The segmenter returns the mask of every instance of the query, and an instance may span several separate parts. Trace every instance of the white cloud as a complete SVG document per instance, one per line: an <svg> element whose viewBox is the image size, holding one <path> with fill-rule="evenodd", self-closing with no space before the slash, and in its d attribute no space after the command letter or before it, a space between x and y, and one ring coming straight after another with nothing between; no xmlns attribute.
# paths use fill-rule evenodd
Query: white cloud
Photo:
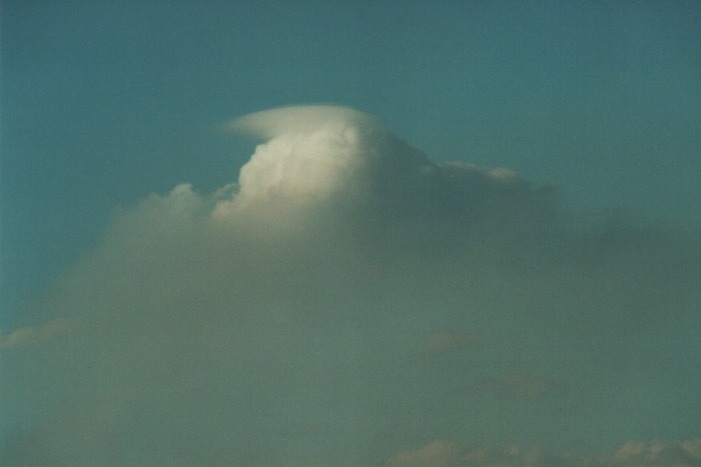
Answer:
<svg viewBox="0 0 701 467"><path fill-rule="evenodd" d="M635 431L673 425L684 431L696 426L691 409L682 403L698 386L690 362L681 362L675 355L695 355L698 270L698 245L665 235L632 238L623 232L615 246L602 236L567 231L558 221L558 193L553 187L536 187L507 169L487 169L464 163L433 163L366 115L355 111L325 106L268 111L241 119L234 125L267 137L243 169L239 179L207 197L186 183L115 215L100 244L50 289L48 305L76 323L76 331L46 352L22 352L22 364L34 369L10 380L11 390L44 409L6 450L18 464L44 465L49 460L67 465L164 464L313 465L374 465L419 439L468 439L478 433L487 444L510 438L522 443L545 439L566 444L595 432L605 441L640 438ZM439 442L410 455L415 459L454 459L456 445ZM584 420L571 435L560 429L562 418Z"/></svg>
<svg viewBox="0 0 701 467"><path fill-rule="evenodd" d="M343 211L344 220L353 215L347 210L361 208L364 213L373 212L380 216L405 216L413 219L434 222L449 216L462 221L522 223L529 218L541 223L546 216L554 216L556 192L552 187L534 188L508 168L483 169L471 164L458 163L434 164L419 151L395 137L372 116L350 109L333 106L310 106L278 109L256 113L236 120L229 126L240 131L248 131L269 139L258 146L250 161L242 167L239 178L239 190L231 199L218 201L213 216L219 219L227 219L253 212L246 221L294 222L309 214L329 216L333 212Z"/></svg>
<svg viewBox="0 0 701 467"><path fill-rule="evenodd" d="M416 177L434 167L421 153L397 139L371 116L351 109L332 106L310 106L285 108L261 112L233 121L231 127L264 136L270 140L258 146L250 161L242 167L239 178L240 189L236 196L229 200L219 202L214 212L215 218L230 218L242 212L255 211L253 218L272 217L290 222L292 217L301 216L300 209L331 210L377 201L376 194L391 191L397 197L406 196L418 187ZM410 202L413 197L409 196L405 202Z"/></svg>

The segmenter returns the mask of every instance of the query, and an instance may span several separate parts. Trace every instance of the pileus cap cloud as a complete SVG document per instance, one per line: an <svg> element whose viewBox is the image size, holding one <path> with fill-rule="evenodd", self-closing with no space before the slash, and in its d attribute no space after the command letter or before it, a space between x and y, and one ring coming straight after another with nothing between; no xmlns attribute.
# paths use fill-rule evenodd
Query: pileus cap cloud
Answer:
<svg viewBox="0 0 701 467"><path fill-rule="evenodd" d="M397 185L399 179L431 165L419 151L410 147L395 137L372 116L353 109L327 105L280 108L256 113L232 121L230 128L266 138L266 142L258 146L250 161L241 168L239 179L239 191L235 199L220 203L215 214L222 216L255 205L256 209L282 206L286 209L342 199L346 202L361 199L381 186Z"/></svg>
<svg viewBox="0 0 701 467"><path fill-rule="evenodd" d="M346 107L331 105L306 105L302 106L294 106L272 109L258 112L235 119L228 125L231 129L259 136L265 138L273 138L288 133L303 134L313 133L323 126L344 124L360 127L377 127L381 126L375 117L360 111Z"/></svg>
<svg viewBox="0 0 701 467"><path fill-rule="evenodd" d="M232 219L245 212L253 223L271 221L278 224L298 220L302 211L325 215L342 207L363 207L381 215L425 220L445 216L468 222L492 221L527 224L534 220L538 222L553 213L556 191L549 187L534 188L510 169L498 168L489 170L462 163L433 163L420 151L396 137L375 118L358 110L328 105L290 107L263 111L239 118L230 123L230 128L266 138L240 172L237 193L218 202L213 214L217 219Z"/></svg>

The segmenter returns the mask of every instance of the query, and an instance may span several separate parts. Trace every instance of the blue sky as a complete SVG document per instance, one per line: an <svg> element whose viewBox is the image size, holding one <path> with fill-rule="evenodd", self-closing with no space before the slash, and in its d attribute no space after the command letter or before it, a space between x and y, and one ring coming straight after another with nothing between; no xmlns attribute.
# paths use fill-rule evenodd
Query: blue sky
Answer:
<svg viewBox="0 0 701 467"><path fill-rule="evenodd" d="M6 1L1 5L1 162L2 217L0 255L2 324L5 336L19 329L38 329L61 313L43 304L50 284L61 289L70 268L83 278L93 266L76 266L92 250L101 259L106 228L121 232L121 216L130 217L151 194L165 195L183 182L205 197L237 179L239 169L251 158L259 139L226 130L227 121L250 113L282 106L331 102L375 115L392 133L436 162L458 161L486 168L505 167L515 171L525 183L558 185L565 218L580 228L604 229L602 219L618 216L650 231L675 232L682 227L695 231L700 224L701 170L701 6L695 1L556 2L552 1L343 1L125 1ZM680 310L698 306L698 297L691 294ZM578 274L569 290L587 290ZM664 277L663 270L651 270L646 279ZM681 282L694 282L695 268ZM602 249L615 247L601 239ZM678 436L700 436L687 430ZM445 443L431 449L452 449Z"/></svg>

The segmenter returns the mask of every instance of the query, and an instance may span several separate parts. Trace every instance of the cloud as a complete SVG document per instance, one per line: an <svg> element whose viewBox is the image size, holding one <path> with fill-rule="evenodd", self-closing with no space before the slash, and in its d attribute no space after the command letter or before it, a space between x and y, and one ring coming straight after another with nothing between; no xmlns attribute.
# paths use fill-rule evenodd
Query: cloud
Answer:
<svg viewBox="0 0 701 467"><path fill-rule="evenodd" d="M423 466L427 467L432 466L438 467L445 466L455 466L460 464L464 457L464 449L456 443L449 441L438 440L431 443L421 448L414 450L402 452L398 454L387 463L388 467L407 467L412 466L416 467Z"/></svg>
<svg viewBox="0 0 701 467"><path fill-rule="evenodd" d="M276 222L300 220L301 212L312 210L327 222L332 213L340 213L344 221L354 216L373 215L377 218L401 218L432 223L447 218L467 222L507 222L513 225L535 220L539 222L555 215L557 191L553 186L534 188L507 168L483 169L472 164L456 163L434 164L422 153L394 136L372 116L350 109L332 106L286 107L257 113L232 121L231 128L266 137L268 141L258 146L250 161L242 167L239 178L239 190L232 199L218 201L212 215L218 219L230 219L248 212L255 212L249 221L254 222L274 217Z"/></svg>
<svg viewBox="0 0 701 467"><path fill-rule="evenodd" d="M242 167L239 178L240 189L234 199L220 202L214 210L214 217L223 218L234 215L250 206L254 209L276 209L273 214L280 217L285 209L313 206L318 210L327 203L359 203L376 201L371 199L373 192L392 190L397 197L408 193L412 184L412 177L419 178L423 172L431 170L432 166L425 156L396 138L371 116L351 109L331 106L311 106L286 108L260 112L235 120L230 127L269 138L266 143L258 146L250 161Z"/></svg>
<svg viewBox="0 0 701 467"><path fill-rule="evenodd" d="M512 444L502 449L476 448L468 449L453 441L435 441L419 449L400 452L389 460L386 465L393 466L494 466L613 466L693 467L701 464L701 439L677 441L662 441L658 440L649 442L631 441L625 443L612 452L593 455L570 451L548 452L536 446L524 450Z"/></svg>
<svg viewBox="0 0 701 467"><path fill-rule="evenodd" d="M232 126L264 137L237 180L208 195L185 183L115 213L99 244L47 291L47 308L75 324L70 339L57 339L49 352L31 346L8 355L3 371L7 393L21 395L25 420L0 447L4 463L32 465L202 465L374 465L426 439L472 439L476 445L497 445L507 438L524 445L560 444L588 452L653 432L660 438L697 429L698 308L701 255L697 240L665 232L623 228L575 231L564 220L557 187L534 185L507 168L483 168L462 162L436 163L392 134L375 119L357 111L330 106L265 111L235 121ZM403 459L453 459L455 445L440 441Z"/></svg>
<svg viewBox="0 0 701 467"><path fill-rule="evenodd" d="M7 335L0 338L0 349L9 349L28 346L38 345L47 341L57 336L68 332L71 328L70 322L63 319L57 319L43 325L34 327L26 327L17 329Z"/></svg>

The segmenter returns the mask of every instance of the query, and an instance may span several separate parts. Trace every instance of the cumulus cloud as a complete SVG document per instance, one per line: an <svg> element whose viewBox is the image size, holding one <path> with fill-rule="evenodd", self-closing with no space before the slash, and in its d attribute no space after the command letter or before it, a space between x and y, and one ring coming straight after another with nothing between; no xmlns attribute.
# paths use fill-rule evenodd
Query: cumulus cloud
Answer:
<svg viewBox="0 0 701 467"><path fill-rule="evenodd" d="M657 440L650 442L628 442L624 444L609 457L611 463L618 465L627 465L631 466L635 465L644 466L648 465L665 466L688 466L701 465L701 439L694 440L674 441L665 441Z"/></svg>
<svg viewBox="0 0 701 467"><path fill-rule="evenodd" d="M571 451L549 452L535 446L524 450L515 444L508 445L502 449L476 448L468 449L456 442L443 440L435 441L421 448L400 452L387 462L387 466L487 466L582 466L624 466L691 467L701 465L701 439L678 441L665 441L657 440L649 442L631 441L625 443L612 452L593 455Z"/></svg>
<svg viewBox="0 0 701 467"><path fill-rule="evenodd" d="M555 215L557 191L553 185L535 188L507 168L483 169L472 164L458 163L434 164L422 153L394 136L372 116L350 109L331 106L311 106L286 108L260 112L232 121L230 127L268 138L266 142L258 146L250 161L242 167L239 177L239 189L234 198L218 201L212 216L222 220L253 211L251 223L266 218L289 222L309 214L323 215L324 223L340 211L344 221L354 216L403 217L415 222L452 218L457 221L495 221L517 223L539 222Z"/></svg>
<svg viewBox="0 0 701 467"><path fill-rule="evenodd" d="M436 163L364 113L329 105L265 111L235 120L230 126L265 137L233 182L208 195L185 183L115 214L99 244L47 291L47 307L74 323L74 330L47 352L30 346L5 365L5 385L33 407L0 449L4 463L26 465L375 465L429 439L467 439L475 445L497 445L507 439L526 445L560 444L594 452L600 444L641 438L651 431L659 438L698 430L697 364L699 245L696 239L659 231L615 229L572 231L562 219L557 187L534 185L507 168L483 168L462 162ZM441 441L394 458L398 462L449 462L476 453ZM10 376L14 365L34 369Z"/></svg>
<svg viewBox="0 0 701 467"><path fill-rule="evenodd" d="M258 146L250 161L242 167L239 177L240 188L235 198L218 203L213 216L221 218L233 215L249 207L258 211L255 216L260 217L260 209L275 209L274 215L281 216L290 208L301 208L312 204L316 210L334 202L342 204L378 201L373 196L377 191L390 190L397 196L407 195L414 188L422 172L431 170L431 164L421 153L398 140L372 117L351 109L329 106L312 106L285 108L257 113L235 120L230 127L270 138L266 143Z"/></svg>

